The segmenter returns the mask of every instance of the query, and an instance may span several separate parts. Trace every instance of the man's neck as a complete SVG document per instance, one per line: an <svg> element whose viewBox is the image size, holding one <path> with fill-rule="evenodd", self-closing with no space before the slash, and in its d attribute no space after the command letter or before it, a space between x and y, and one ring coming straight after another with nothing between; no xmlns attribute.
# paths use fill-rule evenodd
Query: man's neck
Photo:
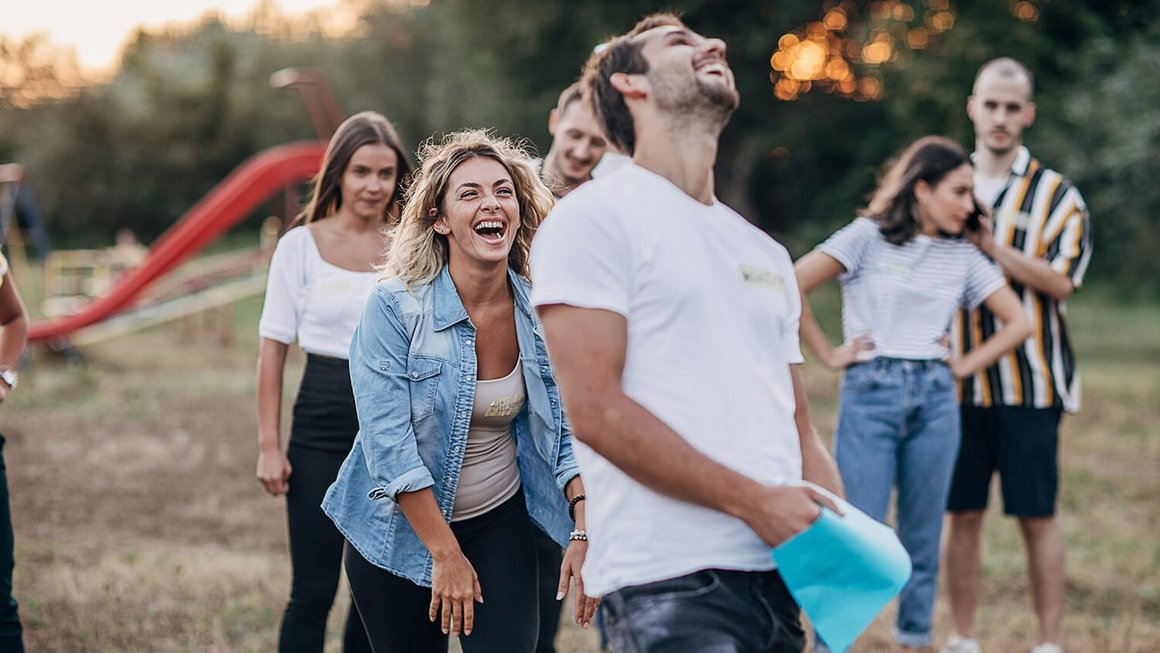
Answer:
<svg viewBox="0 0 1160 653"><path fill-rule="evenodd" d="M557 197L563 197L580 185L578 182L574 184L566 180L562 175L557 164L557 156L553 150L550 150L548 154L544 159L541 170L541 180L546 182ZM546 181L551 179L551 183Z"/></svg>
<svg viewBox="0 0 1160 653"><path fill-rule="evenodd" d="M634 163L667 179L695 200L703 204L710 205L714 202L715 187L713 168L718 147L719 129L713 126L687 121L675 121L654 115L647 121L637 119L638 129L633 157Z"/></svg>
<svg viewBox="0 0 1160 653"><path fill-rule="evenodd" d="M998 153L988 148L982 143L977 140L976 145L974 163L977 174L987 178L997 178L1006 177L1010 172L1022 144L1018 143L1007 152Z"/></svg>

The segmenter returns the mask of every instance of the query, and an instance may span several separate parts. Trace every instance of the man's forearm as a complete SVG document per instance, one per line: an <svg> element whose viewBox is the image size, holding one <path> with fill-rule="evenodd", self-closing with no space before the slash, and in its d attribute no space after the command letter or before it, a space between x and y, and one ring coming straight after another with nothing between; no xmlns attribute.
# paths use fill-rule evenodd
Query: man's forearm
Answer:
<svg viewBox="0 0 1160 653"><path fill-rule="evenodd" d="M746 510L746 503L751 501L759 484L754 480L702 454L648 410L616 389L586 402L594 408L570 407L569 414L574 426L573 435L638 482L661 494L740 517Z"/></svg>
<svg viewBox="0 0 1160 653"><path fill-rule="evenodd" d="M1010 246L996 244L988 253L1010 278L1021 284L1058 300L1066 299L1075 289L1069 278L1053 269L1047 261L1029 256Z"/></svg>

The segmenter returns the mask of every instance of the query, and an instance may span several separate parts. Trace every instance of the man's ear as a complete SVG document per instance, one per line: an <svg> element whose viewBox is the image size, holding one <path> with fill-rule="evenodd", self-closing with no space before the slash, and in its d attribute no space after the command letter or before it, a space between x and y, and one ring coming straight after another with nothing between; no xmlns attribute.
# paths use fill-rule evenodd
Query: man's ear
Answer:
<svg viewBox="0 0 1160 653"><path fill-rule="evenodd" d="M974 112L974 99L973 95L968 96L966 104L966 112L969 119L973 122L975 118L973 114Z"/></svg>
<svg viewBox="0 0 1160 653"><path fill-rule="evenodd" d="M559 109L553 108L550 113L549 117L548 128L549 134L554 137L558 126L559 118Z"/></svg>
<svg viewBox="0 0 1160 653"><path fill-rule="evenodd" d="M647 96L647 81L645 75L634 75L621 72L611 74L610 81L611 85L626 98L634 98L639 99Z"/></svg>
<svg viewBox="0 0 1160 653"><path fill-rule="evenodd" d="M1025 128L1030 127L1033 123L1036 117L1036 107L1035 103L1029 101L1026 107L1027 114L1024 123L1023 127Z"/></svg>

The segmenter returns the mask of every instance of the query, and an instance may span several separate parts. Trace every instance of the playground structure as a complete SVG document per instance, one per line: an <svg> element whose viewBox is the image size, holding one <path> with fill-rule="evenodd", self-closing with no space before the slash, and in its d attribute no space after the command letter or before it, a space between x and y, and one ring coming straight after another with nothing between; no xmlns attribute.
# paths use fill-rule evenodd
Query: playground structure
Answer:
<svg viewBox="0 0 1160 653"><path fill-rule="evenodd" d="M320 71L309 69L284 69L271 76L272 87L297 89L319 139L275 146L260 152L241 164L166 230L148 250L127 246L45 254L46 317L30 325L29 341L51 341L69 338L76 344L87 344L259 294L264 290L265 268L274 241L283 224L264 225L263 246L256 249L210 257L192 277L165 285L157 283L254 211L271 196L282 191L288 198L317 172L329 138L343 118L330 85ZM5 166L1 189L19 189L22 172L18 166ZM0 217L14 218L15 192L1 194ZM6 234L20 234L6 220L1 226ZM10 251L22 251L14 239L9 242Z"/></svg>

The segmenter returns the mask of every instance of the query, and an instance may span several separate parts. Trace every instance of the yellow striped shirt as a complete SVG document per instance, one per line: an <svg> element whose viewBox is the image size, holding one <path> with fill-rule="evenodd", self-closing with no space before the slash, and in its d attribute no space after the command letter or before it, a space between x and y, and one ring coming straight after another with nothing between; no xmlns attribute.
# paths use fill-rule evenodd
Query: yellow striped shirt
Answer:
<svg viewBox="0 0 1160 653"><path fill-rule="evenodd" d="M1026 147L1020 147L1006 187L998 194L993 207L995 222L994 236L997 243L1015 248L1027 255L1046 260L1054 270L1067 276L1076 288L1080 286L1092 254L1090 216L1082 196L1067 178L1033 159ZM1065 319L1065 304L1009 278L1009 282L1035 327L1032 336L1014 350L960 385L962 403L982 406L1005 405L1045 408L1060 406L1071 413L1079 409L1080 401L1080 380ZM961 311L954 335L956 351L962 356L998 330L1000 322L983 304L976 309Z"/></svg>

